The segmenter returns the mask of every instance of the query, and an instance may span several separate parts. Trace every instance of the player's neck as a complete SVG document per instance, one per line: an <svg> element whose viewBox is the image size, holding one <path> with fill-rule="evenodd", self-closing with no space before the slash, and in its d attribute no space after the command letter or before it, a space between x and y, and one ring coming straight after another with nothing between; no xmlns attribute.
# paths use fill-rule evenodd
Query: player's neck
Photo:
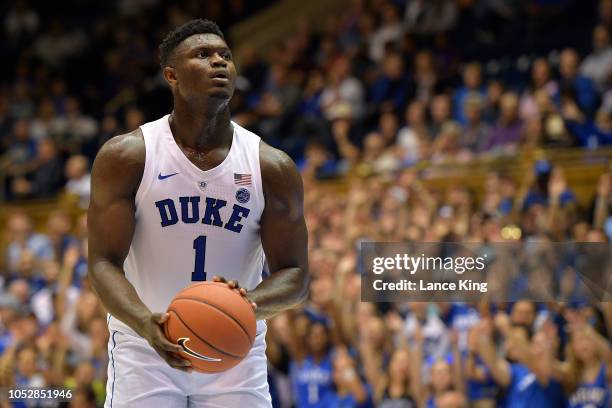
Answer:
<svg viewBox="0 0 612 408"><path fill-rule="evenodd" d="M233 131L233 127L230 120L229 106L225 105L222 107L214 109L205 109L196 111L182 106L176 105L170 117L170 126L175 139L185 146L195 149L207 150L222 146L231 142Z"/></svg>

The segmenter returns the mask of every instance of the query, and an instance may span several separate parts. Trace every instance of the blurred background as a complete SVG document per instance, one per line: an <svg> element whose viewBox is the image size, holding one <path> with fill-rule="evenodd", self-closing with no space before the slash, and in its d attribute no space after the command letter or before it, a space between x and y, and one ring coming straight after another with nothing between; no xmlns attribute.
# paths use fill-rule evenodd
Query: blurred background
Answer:
<svg viewBox="0 0 612 408"><path fill-rule="evenodd" d="M160 74L156 47L168 31L193 17L215 20L226 34L240 72L232 105L233 120L292 155L304 178L312 280L311 297L306 306L268 321L269 381L275 407L601 407L610 405L612 304L590 302L576 295L574 302L537 304L526 299L508 304L489 299L478 303L361 303L358 252L360 240L398 241L533 242L579 241L607 243L612 237L612 0L347 0L217 1L111 0L102 2L14 0L0 4L0 278L0 386L75 386L74 407L100 407L105 397L108 333L105 313L88 285L86 213L89 198L91 163L101 145L110 138L170 112L172 98ZM559 292L573 293L572 263L557 273ZM500 375L496 367L511 367L511 381Z"/></svg>

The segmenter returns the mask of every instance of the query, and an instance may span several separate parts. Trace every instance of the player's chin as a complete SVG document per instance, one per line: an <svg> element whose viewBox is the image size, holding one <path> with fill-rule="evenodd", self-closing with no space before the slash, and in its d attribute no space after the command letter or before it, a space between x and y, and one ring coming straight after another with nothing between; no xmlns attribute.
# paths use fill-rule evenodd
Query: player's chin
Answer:
<svg viewBox="0 0 612 408"><path fill-rule="evenodd" d="M211 98L223 100L230 100L233 94L233 89L224 87L213 87L208 90L208 96Z"/></svg>

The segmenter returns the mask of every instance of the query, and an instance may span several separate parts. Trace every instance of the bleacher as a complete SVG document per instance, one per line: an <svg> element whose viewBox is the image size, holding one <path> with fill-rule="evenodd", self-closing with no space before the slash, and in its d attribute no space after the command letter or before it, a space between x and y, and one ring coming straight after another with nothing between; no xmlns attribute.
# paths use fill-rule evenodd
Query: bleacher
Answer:
<svg viewBox="0 0 612 408"><path fill-rule="evenodd" d="M524 183L529 182L535 161L545 159L563 168L569 185L576 195L579 205L588 206L593 197L599 176L609 169L612 159L612 147L593 150L577 149L544 149L521 153L515 156L493 157L480 157L466 163L443 162L435 164L424 162L417 165L421 178L426 185L437 189L444 190L451 186L462 185L474 192L477 198L481 198L487 173L495 171L513 178L520 187L526 187ZM76 218L84 211L78 207L76 200L63 194L58 199L48 200L33 200L8 204L0 204L0 225L4 225L9 214L17 207L24 209L33 219L40 229L51 211L59 208L68 212ZM350 178L346 177L320 183L325 187L346 193Z"/></svg>

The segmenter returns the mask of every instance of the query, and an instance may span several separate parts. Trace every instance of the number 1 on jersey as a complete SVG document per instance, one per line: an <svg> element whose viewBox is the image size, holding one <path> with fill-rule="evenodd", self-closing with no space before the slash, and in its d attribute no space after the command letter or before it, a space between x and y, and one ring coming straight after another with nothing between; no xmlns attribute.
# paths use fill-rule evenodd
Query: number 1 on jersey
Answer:
<svg viewBox="0 0 612 408"><path fill-rule="evenodd" d="M192 281L206 281L206 273L204 269L205 265L206 240L206 236L201 235L194 240L193 247L196 253L195 256L195 263L194 270L192 273Z"/></svg>

